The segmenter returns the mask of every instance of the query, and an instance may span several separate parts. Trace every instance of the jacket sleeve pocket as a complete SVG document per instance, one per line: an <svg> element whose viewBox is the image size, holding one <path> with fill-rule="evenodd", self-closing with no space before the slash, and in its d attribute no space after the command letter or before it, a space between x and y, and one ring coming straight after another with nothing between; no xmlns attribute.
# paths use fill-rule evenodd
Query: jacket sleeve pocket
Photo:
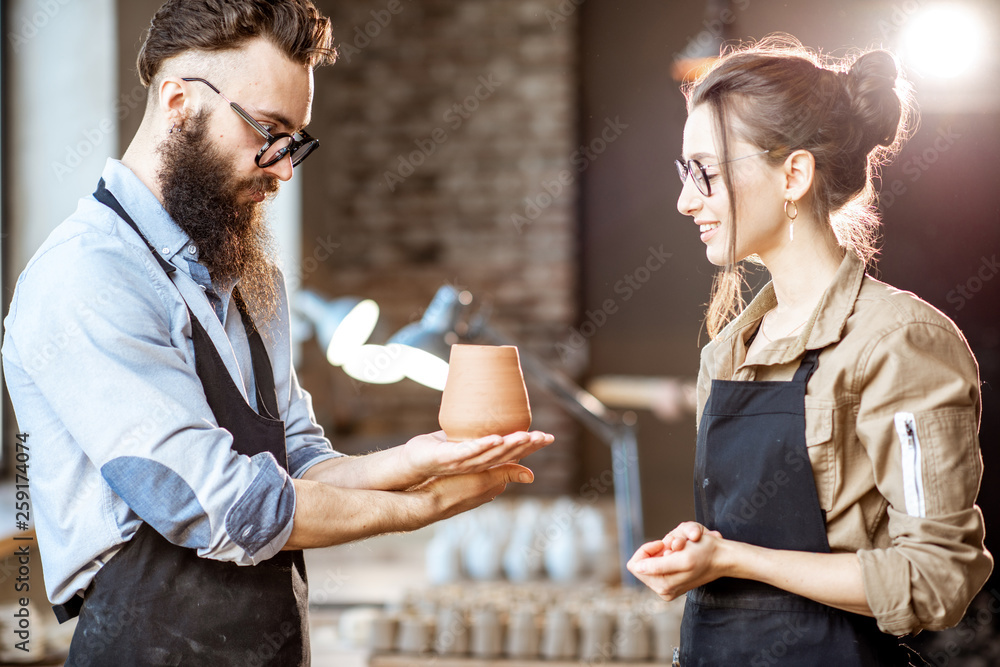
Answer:
<svg viewBox="0 0 1000 667"><path fill-rule="evenodd" d="M970 507L974 504L983 470L977 434L976 417L969 411L944 409L917 414L915 421L915 432L922 464L923 497L927 516L933 516L953 513Z"/></svg>

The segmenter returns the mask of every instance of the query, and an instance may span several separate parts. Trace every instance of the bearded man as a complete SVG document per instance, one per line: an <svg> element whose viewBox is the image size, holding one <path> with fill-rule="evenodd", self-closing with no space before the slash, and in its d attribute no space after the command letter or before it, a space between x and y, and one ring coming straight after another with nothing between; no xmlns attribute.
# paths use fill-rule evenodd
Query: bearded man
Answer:
<svg viewBox="0 0 1000 667"><path fill-rule="evenodd" d="M283 278L274 264L261 206L319 144L306 132L313 94L313 67L334 61L330 25L309 0L170 0L154 16L137 64L149 97L142 124L121 160L109 160L95 190L47 239L19 278L8 316L2 353L5 376L21 430L31 433L31 491L47 593L60 620L80 616L67 665L309 665L306 577L301 550L421 527L491 500L510 482L530 482L533 475L516 461L552 441L541 432L497 435L466 443L445 443L441 433L418 436L399 447L357 458L338 455L313 418L310 395L299 386L291 364L288 303Z"/></svg>

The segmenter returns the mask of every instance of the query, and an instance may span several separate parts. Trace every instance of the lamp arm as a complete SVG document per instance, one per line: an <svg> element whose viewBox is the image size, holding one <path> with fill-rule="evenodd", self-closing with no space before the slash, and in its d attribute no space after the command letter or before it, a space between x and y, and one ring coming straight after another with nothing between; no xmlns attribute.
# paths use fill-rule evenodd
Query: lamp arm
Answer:
<svg viewBox="0 0 1000 667"><path fill-rule="evenodd" d="M621 439L622 423L620 417L589 392L584 389L563 373L549 367L529 352L519 349L519 356L522 368L526 373L535 379L598 438L607 445L611 446ZM474 330L476 335L494 345L517 345L511 339L484 324Z"/></svg>
<svg viewBox="0 0 1000 667"><path fill-rule="evenodd" d="M628 560L640 544L644 534L636 436L634 427L625 423L618 415L560 371L551 368L534 356L518 350L522 369L532 376L572 414L611 449L614 481L615 508L619 550L619 562L621 581L624 586L639 587L640 583L627 569ZM483 339L494 345L515 345L513 341L480 320L469 332L470 336Z"/></svg>

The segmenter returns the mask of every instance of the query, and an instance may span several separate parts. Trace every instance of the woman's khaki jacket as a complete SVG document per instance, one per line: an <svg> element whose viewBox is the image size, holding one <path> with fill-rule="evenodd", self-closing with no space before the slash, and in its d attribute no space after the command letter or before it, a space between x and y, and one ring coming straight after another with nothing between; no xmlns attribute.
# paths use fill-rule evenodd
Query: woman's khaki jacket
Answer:
<svg viewBox="0 0 1000 667"><path fill-rule="evenodd" d="M921 299L866 276L863 263L850 252L800 335L770 342L750 364L745 363L747 344L765 314L777 305L772 284L768 284L739 317L703 349L698 386L698 422L713 380L790 380L807 349L822 349L817 370L808 383L806 401L806 442L832 552L858 552L866 597L882 631L897 635L955 626L992 570L992 557L983 545L984 527L982 514L975 502L983 470L977 434L981 409L978 367L963 335L951 320Z"/></svg>

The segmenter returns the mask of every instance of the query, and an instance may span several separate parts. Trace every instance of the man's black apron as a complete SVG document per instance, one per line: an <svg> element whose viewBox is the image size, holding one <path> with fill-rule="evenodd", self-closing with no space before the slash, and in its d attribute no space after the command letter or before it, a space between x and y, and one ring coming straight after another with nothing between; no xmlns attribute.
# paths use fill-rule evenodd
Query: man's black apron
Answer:
<svg viewBox="0 0 1000 667"><path fill-rule="evenodd" d="M136 534L97 573L82 603L55 609L62 620L78 611L80 618L71 646L68 666L161 665L199 665L251 667L257 665L309 665L307 583L302 551L284 551L252 567L198 557L196 550L173 545L144 522ZM233 433L233 451L250 456L269 451L287 471L284 424L279 418L273 374L264 345L236 290L234 296L249 339L259 414L245 401L208 334L189 308L197 372L218 425ZM132 220L100 180L95 197L114 211L146 240ZM176 269L149 247L167 274Z"/></svg>
<svg viewBox="0 0 1000 667"><path fill-rule="evenodd" d="M805 441L805 399L807 382L817 366L819 350L807 351L791 382L713 380L698 432L695 472L695 500L697 521L727 538L773 549L831 553ZM897 638L879 631L874 619L829 607L760 582L730 578L722 578L688 592L682 626L681 667L708 666L865 666L908 665L908 651L899 645Z"/></svg>

